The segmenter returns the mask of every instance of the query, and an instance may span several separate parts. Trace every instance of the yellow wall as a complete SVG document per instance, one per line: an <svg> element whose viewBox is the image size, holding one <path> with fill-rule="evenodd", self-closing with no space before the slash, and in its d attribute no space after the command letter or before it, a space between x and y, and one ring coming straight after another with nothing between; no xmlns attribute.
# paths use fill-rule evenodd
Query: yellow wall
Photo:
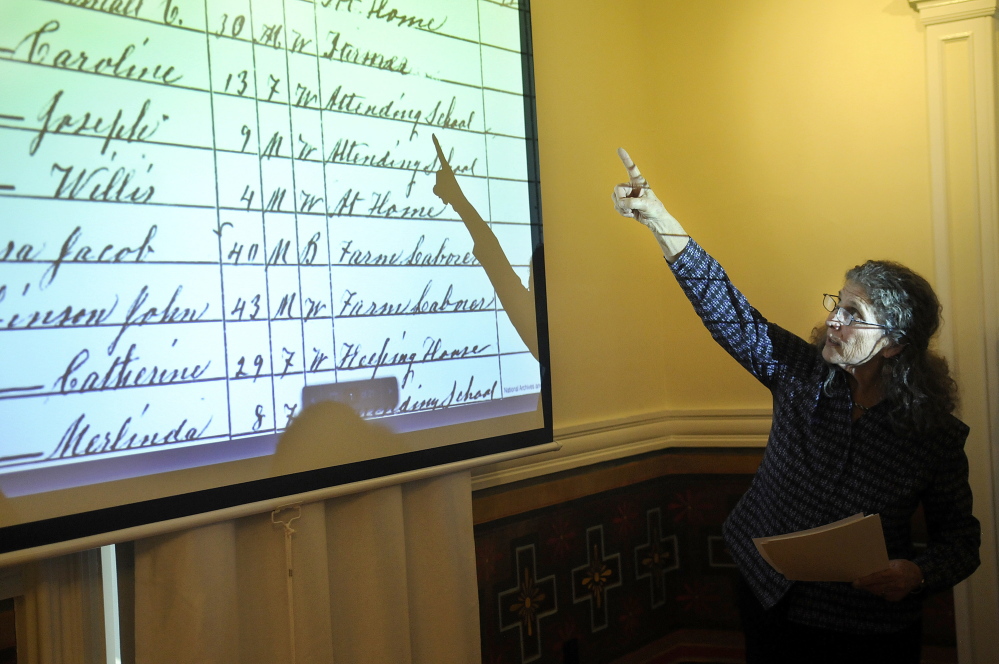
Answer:
<svg viewBox="0 0 999 664"><path fill-rule="evenodd" d="M613 2L535 0L532 5L556 428L669 409L769 408L769 395L712 343L672 280L655 242L639 224L617 216L610 204L611 186L625 178L614 149L626 146L667 206L701 244L721 260L738 286L767 317L802 335L823 318L820 293L839 290L845 269L870 257L900 260L933 279L923 28L905 0L753 0L670 0Z"/></svg>

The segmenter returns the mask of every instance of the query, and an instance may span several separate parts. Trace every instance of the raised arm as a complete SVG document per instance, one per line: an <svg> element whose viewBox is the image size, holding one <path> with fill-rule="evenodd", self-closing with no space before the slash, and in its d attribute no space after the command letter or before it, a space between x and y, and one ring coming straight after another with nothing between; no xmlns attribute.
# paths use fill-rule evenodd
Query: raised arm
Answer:
<svg viewBox="0 0 999 664"><path fill-rule="evenodd" d="M531 268L531 288L525 288L520 278L514 270L490 227L482 218L461 189L436 136L432 135L440 166L433 191L444 203L452 206L464 223L473 241L473 253L487 274L508 317L524 343L535 359L539 358L536 311L533 293L533 258Z"/></svg>
<svg viewBox="0 0 999 664"><path fill-rule="evenodd" d="M671 264L687 245L689 236L677 220L669 213L653 191L627 152L622 148L618 148L618 154L628 173L629 182L616 185L612 195L615 208L622 216L631 217L636 219L651 230L659 243L667 261Z"/></svg>
<svg viewBox="0 0 999 664"><path fill-rule="evenodd" d="M745 368L770 389L775 380L788 372L811 371L817 358L813 348L805 341L766 320L731 283L722 266L689 237L679 222L666 210L626 151L619 148L618 153L628 173L629 182L614 186L613 197L615 209L623 216L634 218L650 229L657 240L680 286L714 339Z"/></svg>

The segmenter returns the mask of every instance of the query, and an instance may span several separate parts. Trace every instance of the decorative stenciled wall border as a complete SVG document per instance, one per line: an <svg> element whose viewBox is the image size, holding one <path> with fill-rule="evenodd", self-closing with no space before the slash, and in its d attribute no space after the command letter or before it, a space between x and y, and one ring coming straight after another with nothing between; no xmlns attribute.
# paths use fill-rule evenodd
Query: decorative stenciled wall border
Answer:
<svg viewBox="0 0 999 664"><path fill-rule="evenodd" d="M746 489L763 453L757 449L672 449L478 491L473 498L483 662L543 663L614 660L682 628L734 631L737 627L733 590L734 571L723 550L717 552L723 518ZM576 646L581 660L568 654Z"/></svg>

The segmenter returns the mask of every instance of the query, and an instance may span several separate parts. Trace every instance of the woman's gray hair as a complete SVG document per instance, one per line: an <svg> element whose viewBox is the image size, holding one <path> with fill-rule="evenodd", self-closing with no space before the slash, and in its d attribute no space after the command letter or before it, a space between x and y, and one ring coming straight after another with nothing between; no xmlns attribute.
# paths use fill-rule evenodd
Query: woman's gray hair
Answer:
<svg viewBox="0 0 999 664"><path fill-rule="evenodd" d="M890 261L868 261L846 272L846 280L863 288L879 322L889 327L886 333L892 342L902 347L901 352L884 360L882 374L884 398L890 408L889 415L895 430L908 433L922 433L935 428L947 419L957 404L957 387L949 372L946 360L931 350L929 344L939 328L941 320L941 305L932 287L923 277L901 264Z"/></svg>
<svg viewBox="0 0 999 664"><path fill-rule="evenodd" d="M888 261L868 261L853 268L846 273L846 279L860 286L866 291L868 299L882 323L890 327L889 336L895 343L915 346L921 350L928 349L930 340L939 328L941 306L930 284L921 276L899 263Z"/></svg>

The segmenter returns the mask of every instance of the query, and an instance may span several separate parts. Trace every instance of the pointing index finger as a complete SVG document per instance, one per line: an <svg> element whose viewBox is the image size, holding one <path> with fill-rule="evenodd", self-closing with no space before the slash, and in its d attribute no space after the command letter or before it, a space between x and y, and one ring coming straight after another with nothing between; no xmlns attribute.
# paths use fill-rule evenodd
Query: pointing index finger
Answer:
<svg viewBox="0 0 999 664"><path fill-rule="evenodd" d="M444 154L437 138L435 134L432 134L432 137L441 166L443 168L450 170L450 166Z"/></svg>
<svg viewBox="0 0 999 664"><path fill-rule="evenodd" d="M639 196L641 188L647 186L647 182L630 156L624 148L618 148L618 154L629 175L630 183L633 187L632 196Z"/></svg>

